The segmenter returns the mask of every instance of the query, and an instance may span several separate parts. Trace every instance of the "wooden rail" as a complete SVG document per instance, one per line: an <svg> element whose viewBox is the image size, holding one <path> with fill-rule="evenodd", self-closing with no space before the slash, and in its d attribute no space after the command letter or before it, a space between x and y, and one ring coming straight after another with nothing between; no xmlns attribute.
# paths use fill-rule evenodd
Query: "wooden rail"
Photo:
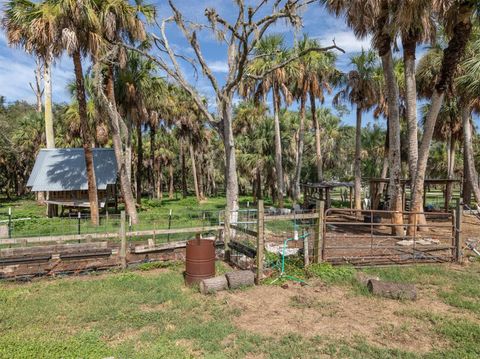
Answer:
<svg viewBox="0 0 480 359"><path fill-rule="evenodd" d="M88 239L103 239L118 238L120 237L119 232L110 232L106 233L99 233L79 234L71 235L53 236L31 237L0 239L0 245L26 244L31 243L63 242L74 241L80 241ZM202 227L195 227L185 228L167 229L132 231L126 233L127 237L145 236L154 235L172 234L191 233L197 233L222 230L224 226L206 226Z"/></svg>
<svg viewBox="0 0 480 359"><path fill-rule="evenodd" d="M311 219L315 219L319 217L319 214L315 212L316 213L302 213L296 214L278 215L264 216L264 222L278 221L281 220L296 220Z"/></svg>

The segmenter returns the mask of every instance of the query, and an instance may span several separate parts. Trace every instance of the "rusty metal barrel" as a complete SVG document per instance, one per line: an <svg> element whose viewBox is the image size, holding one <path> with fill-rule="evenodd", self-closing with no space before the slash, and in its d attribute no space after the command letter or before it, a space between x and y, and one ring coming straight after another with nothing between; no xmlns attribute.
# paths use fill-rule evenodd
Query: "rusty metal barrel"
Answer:
<svg viewBox="0 0 480 359"><path fill-rule="evenodd" d="M187 242L186 249L186 267L185 280L188 285L198 283L204 279L210 278L215 276L215 243L213 240L201 239L197 238Z"/></svg>

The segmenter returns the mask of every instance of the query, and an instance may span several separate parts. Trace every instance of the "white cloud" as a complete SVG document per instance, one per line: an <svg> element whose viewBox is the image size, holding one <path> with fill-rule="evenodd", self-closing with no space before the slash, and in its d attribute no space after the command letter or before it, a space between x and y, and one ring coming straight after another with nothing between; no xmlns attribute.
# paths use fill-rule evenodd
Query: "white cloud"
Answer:
<svg viewBox="0 0 480 359"><path fill-rule="evenodd" d="M371 38L360 39L356 38L352 31L348 31L331 32L320 35L313 37L320 41L322 45L328 45L332 44L333 39L339 47L343 49L348 53L358 52L362 50L362 48L366 50L371 48Z"/></svg>
<svg viewBox="0 0 480 359"><path fill-rule="evenodd" d="M228 73L228 63L224 61L221 61L217 60L215 61L209 62L208 65L213 72L220 73Z"/></svg>

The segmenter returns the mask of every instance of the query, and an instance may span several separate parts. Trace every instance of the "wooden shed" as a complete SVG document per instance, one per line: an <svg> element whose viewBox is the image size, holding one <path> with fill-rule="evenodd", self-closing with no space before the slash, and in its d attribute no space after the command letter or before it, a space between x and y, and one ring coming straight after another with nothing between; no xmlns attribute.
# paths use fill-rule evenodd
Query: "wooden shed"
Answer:
<svg viewBox="0 0 480 359"><path fill-rule="evenodd" d="M28 181L27 186L31 188L32 192L45 192L46 203L50 206L49 216L58 215L58 209L60 205L63 209L74 209L89 208L88 189L85 158L83 148L70 148L68 149L41 149L37 157L31 174ZM113 149L93 148L94 167L100 208L104 208L109 205L117 203L117 193L116 189L117 177L117 166Z"/></svg>

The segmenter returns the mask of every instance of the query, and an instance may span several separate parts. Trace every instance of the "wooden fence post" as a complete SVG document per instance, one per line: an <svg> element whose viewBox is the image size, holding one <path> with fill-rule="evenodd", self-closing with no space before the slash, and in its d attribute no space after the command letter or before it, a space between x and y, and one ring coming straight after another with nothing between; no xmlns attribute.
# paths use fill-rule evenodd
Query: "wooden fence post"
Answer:
<svg viewBox="0 0 480 359"><path fill-rule="evenodd" d="M227 205L224 212L225 213L224 218L224 231L223 235L224 243L224 260L228 262L230 261L230 250L229 246L231 233L230 228L230 212Z"/></svg>
<svg viewBox="0 0 480 359"><path fill-rule="evenodd" d="M123 269L127 268L126 253L127 246L126 235L126 218L125 211L121 211L120 230L120 237L121 241L120 252L121 266Z"/></svg>
<svg viewBox="0 0 480 359"><path fill-rule="evenodd" d="M315 228L314 239L314 263L320 263L323 259L323 241L324 211L325 205L324 201L316 201L316 210L318 214L318 218L316 222Z"/></svg>
<svg viewBox="0 0 480 359"><path fill-rule="evenodd" d="M463 251L462 253L463 247L462 228L463 206L463 201L459 200L458 199L457 204L455 219L456 220L455 227L455 247L456 252L455 259L458 262L462 262L463 258Z"/></svg>
<svg viewBox="0 0 480 359"><path fill-rule="evenodd" d="M263 200L258 200L257 223L257 242L256 265L256 275L255 282L258 286L262 278L263 274L264 246L264 205Z"/></svg>

